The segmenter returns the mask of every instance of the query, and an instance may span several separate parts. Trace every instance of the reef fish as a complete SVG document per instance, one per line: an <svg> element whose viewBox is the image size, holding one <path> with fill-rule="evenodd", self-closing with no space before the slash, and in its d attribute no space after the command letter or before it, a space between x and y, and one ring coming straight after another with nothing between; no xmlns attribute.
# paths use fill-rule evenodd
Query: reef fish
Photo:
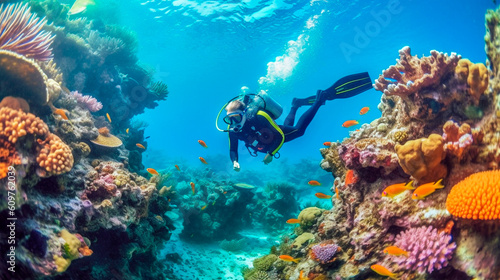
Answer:
<svg viewBox="0 0 500 280"><path fill-rule="evenodd" d="M285 261L290 262L298 263L300 259L301 258L294 258L288 255L280 255L279 258Z"/></svg>
<svg viewBox="0 0 500 280"><path fill-rule="evenodd" d="M68 12L68 15L72 15L80 13L85 11L89 5L95 5L95 2L92 0L76 0Z"/></svg>
<svg viewBox="0 0 500 280"><path fill-rule="evenodd" d="M360 110L359 114L362 115L366 114L370 109L369 107L364 107Z"/></svg>
<svg viewBox="0 0 500 280"><path fill-rule="evenodd" d="M155 169L151 168L148 168L146 169L150 174L155 175L159 175L159 174Z"/></svg>
<svg viewBox="0 0 500 280"><path fill-rule="evenodd" d="M339 199L340 199L339 195L339 191L337 186L336 185L335 190L336 198Z"/></svg>
<svg viewBox="0 0 500 280"><path fill-rule="evenodd" d="M176 163L175 167L179 172L180 170L180 169L178 165Z"/></svg>
<svg viewBox="0 0 500 280"><path fill-rule="evenodd" d="M190 184L192 191L193 196L195 193L195 184L192 182L190 182Z"/></svg>
<svg viewBox="0 0 500 280"><path fill-rule="evenodd" d="M52 111L54 112L53 113L58 115L62 117L64 120L68 120L69 119L66 114L65 110L61 109L56 109Z"/></svg>
<svg viewBox="0 0 500 280"><path fill-rule="evenodd" d="M291 218L293 219L289 219L285 222L288 224L300 224L300 220L299 219Z"/></svg>
<svg viewBox="0 0 500 280"><path fill-rule="evenodd" d="M127 135L129 132L129 128L127 128L126 131Z"/></svg>
<svg viewBox="0 0 500 280"><path fill-rule="evenodd" d="M206 209L208 205L205 205L202 207L201 208L202 211Z"/></svg>
<svg viewBox="0 0 500 280"><path fill-rule="evenodd" d="M375 264L370 267L370 268L374 271L380 275L384 276L388 276L392 278L395 278L396 274L392 273L390 270L383 266L378 264Z"/></svg>
<svg viewBox="0 0 500 280"><path fill-rule="evenodd" d="M349 121L345 121L342 125L342 127L348 128L355 125L359 124L359 122L355 120L347 120Z"/></svg>
<svg viewBox="0 0 500 280"><path fill-rule="evenodd" d="M411 181L407 183L400 183L391 185L385 188L383 192L382 193L382 197L388 197L392 198L401 193L407 190L413 190L416 188L414 187L413 186L413 181Z"/></svg>
<svg viewBox="0 0 500 280"><path fill-rule="evenodd" d="M202 140L198 140L198 143L205 148L208 148L207 144Z"/></svg>
<svg viewBox="0 0 500 280"><path fill-rule="evenodd" d="M325 146L329 146L327 147L331 146L331 142L324 142L323 145Z"/></svg>
<svg viewBox="0 0 500 280"><path fill-rule="evenodd" d="M318 198L323 199L328 199L332 197L332 195L327 195L323 193L317 193L314 195Z"/></svg>
<svg viewBox="0 0 500 280"><path fill-rule="evenodd" d="M109 122L111 123L112 122L109 114L107 113L106 112L106 116Z"/></svg>
<svg viewBox="0 0 500 280"><path fill-rule="evenodd" d="M146 149L145 146L139 143L137 143L136 146L142 149Z"/></svg>
<svg viewBox="0 0 500 280"><path fill-rule="evenodd" d="M407 257L409 256L408 252L403 250L398 247L394 246L389 246L383 250L383 253L395 256L399 256L403 255Z"/></svg>
<svg viewBox="0 0 500 280"><path fill-rule="evenodd" d="M310 180L308 183L309 185L314 186L321 186L321 183L316 180Z"/></svg>
<svg viewBox="0 0 500 280"><path fill-rule="evenodd" d="M351 169L347 171L345 180L345 184L348 185L356 183L358 181L358 177L354 174L354 170Z"/></svg>
<svg viewBox="0 0 500 280"><path fill-rule="evenodd" d="M200 161L204 164L208 164L206 160L202 157L199 157Z"/></svg>
<svg viewBox="0 0 500 280"><path fill-rule="evenodd" d="M442 183L443 178L433 183L430 183L424 184L416 188L412 195L412 199L416 200L420 200L433 193L437 189L441 189L445 187Z"/></svg>

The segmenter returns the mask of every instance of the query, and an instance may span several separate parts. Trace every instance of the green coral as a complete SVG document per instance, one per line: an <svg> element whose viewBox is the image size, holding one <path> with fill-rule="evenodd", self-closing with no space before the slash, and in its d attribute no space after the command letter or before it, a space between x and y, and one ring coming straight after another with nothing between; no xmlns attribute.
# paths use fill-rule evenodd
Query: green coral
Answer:
<svg viewBox="0 0 500 280"><path fill-rule="evenodd" d="M293 243L292 246L293 247L297 249L297 248L301 248L305 245L308 245L310 241L314 241L315 238L314 235L308 232L305 232L296 238Z"/></svg>
<svg viewBox="0 0 500 280"><path fill-rule="evenodd" d="M277 255L271 254L258 258L253 261L253 265L255 269L262 271L267 271L271 269L274 262L278 259Z"/></svg>
<svg viewBox="0 0 500 280"><path fill-rule="evenodd" d="M266 272L260 271L255 272L252 276L247 279L249 280L270 280L270 278Z"/></svg>
<svg viewBox="0 0 500 280"><path fill-rule="evenodd" d="M397 131L396 133L395 131L393 138L395 142L402 144L404 144L408 138L408 136L406 132L404 131Z"/></svg>
<svg viewBox="0 0 500 280"><path fill-rule="evenodd" d="M319 208L315 207L309 207L302 210L297 218L301 221L300 222L301 227L305 228L309 228L310 227L315 223L317 219L323 212L324 211Z"/></svg>

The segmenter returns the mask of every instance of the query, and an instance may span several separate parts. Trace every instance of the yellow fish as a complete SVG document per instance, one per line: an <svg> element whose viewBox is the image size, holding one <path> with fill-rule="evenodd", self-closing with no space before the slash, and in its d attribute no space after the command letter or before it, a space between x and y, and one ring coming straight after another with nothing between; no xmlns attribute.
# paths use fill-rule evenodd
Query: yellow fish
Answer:
<svg viewBox="0 0 500 280"><path fill-rule="evenodd" d="M389 246L383 250L383 253L395 256L398 256L403 255L407 257L409 256L408 252L403 250L398 247L394 246Z"/></svg>
<svg viewBox="0 0 500 280"><path fill-rule="evenodd" d="M127 135L129 132L129 128L127 128L126 131Z"/></svg>
<svg viewBox="0 0 500 280"><path fill-rule="evenodd" d="M392 198L401 193L407 190L413 190L416 188L414 187L413 186L413 181L411 181L407 183L400 183L391 185L385 188L383 192L382 193L382 197L388 197Z"/></svg>
<svg viewBox="0 0 500 280"><path fill-rule="evenodd" d="M417 200L421 200L425 198L427 196L433 193L437 189L441 189L445 187L442 183L443 178L433 183L430 183L424 184L416 188L412 195L412 199Z"/></svg>
<svg viewBox="0 0 500 280"><path fill-rule="evenodd" d="M390 270L383 266L378 264L375 264L370 267L370 268L374 271L380 275L384 276L388 276L392 278L395 278L396 274L392 273Z"/></svg>
<svg viewBox="0 0 500 280"><path fill-rule="evenodd" d="M91 5L95 5L95 2L92 0L76 0L68 12L68 15L72 15L84 12L87 8L87 6Z"/></svg>
<svg viewBox="0 0 500 280"><path fill-rule="evenodd" d="M106 112L106 116L109 122L111 123L112 122L109 114L107 113Z"/></svg>

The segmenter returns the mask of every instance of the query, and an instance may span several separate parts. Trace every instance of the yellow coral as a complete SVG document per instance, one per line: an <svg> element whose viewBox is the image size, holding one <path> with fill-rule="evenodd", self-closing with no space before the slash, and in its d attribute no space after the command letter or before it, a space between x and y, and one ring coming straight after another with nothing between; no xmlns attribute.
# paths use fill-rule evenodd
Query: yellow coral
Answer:
<svg viewBox="0 0 500 280"><path fill-rule="evenodd" d="M447 173L447 167L440 162L445 158L446 154L444 148L443 138L437 134L432 134L427 138L418 139L407 141L404 145L396 144L395 149L401 166L405 173L409 174L420 183L433 182L445 177Z"/></svg>
<svg viewBox="0 0 500 280"><path fill-rule="evenodd" d="M473 174L456 184L452 189L447 198L446 205L447 210L454 216L465 219L482 220L500 220L500 170L495 170L493 171L486 171Z"/></svg>
<svg viewBox="0 0 500 280"><path fill-rule="evenodd" d="M319 208L315 207L309 207L302 210L299 215L298 218L300 221L301 226L308 227L314 224L317 218L317 217L321 215L323 211Z"/></svg>
<svg viewBox="0 0 500 280"><path fill-rule="evenodd" d="M474 64L467 59L460 59L455 70L457 77L463 81L466 81L469 87L468 92L478 101L480 97L488 87L489 75L488 70L484 64L480 63Z"/></svg>

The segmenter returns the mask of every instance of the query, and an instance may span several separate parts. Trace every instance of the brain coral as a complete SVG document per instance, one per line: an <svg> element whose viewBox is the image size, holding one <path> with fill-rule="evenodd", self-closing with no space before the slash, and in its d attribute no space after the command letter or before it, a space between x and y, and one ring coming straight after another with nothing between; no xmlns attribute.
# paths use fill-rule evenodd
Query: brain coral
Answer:
<svg viewBox="0 0 500 280"><path fill-rule="evenodd" d="M456 184L452 189L447 198L446 205L447 210L454 216L466 219L481 220L500 220L500 170L494 170L492 171L486 171L473 174Z"/></svg>

